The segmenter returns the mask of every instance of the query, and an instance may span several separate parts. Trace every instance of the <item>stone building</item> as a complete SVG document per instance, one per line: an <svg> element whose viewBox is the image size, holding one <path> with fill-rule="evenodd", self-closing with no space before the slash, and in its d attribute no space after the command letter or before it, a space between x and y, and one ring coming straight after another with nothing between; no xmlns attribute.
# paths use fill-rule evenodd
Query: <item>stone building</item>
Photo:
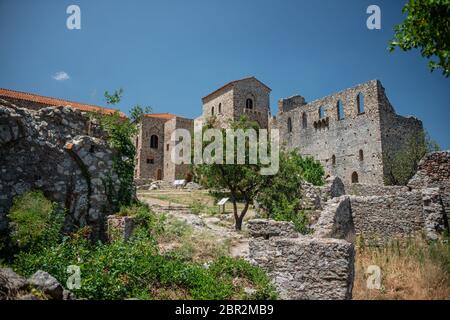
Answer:
<svg viewBox="0 0 450 320"><path fill-rule="evenodd" d="M189 164L184 164L176 165L171 159L171 152L176 143L172 139L172 133L177 129L185 129L189 131L193 131L193 120L166 113L160 114L146 114L140 122L138 129L138 134L135 138L135 143L137 151L136 158L135 179L148 179L172 181L178 179L184 179L189 171Z"/></svg>
<svg viewBox="0 0 450 320"><path fill-rule="evenodd" d="M279 100L278 106L279 112L277 120L282 143L289 149L298 149L301 154L312 156L323 164L327 174L331 176L338 176L347 184L354 183L383 184L386 171L385 162L390 160L386 157L398 151L423 129L421 121L413 117L404 117L396 114L386 95L383 87L379 81L373 80L368 82L323 98L307 103L303 97L298 95Z"/></svg>
<svg viewBox="0 0 450 320"><path fill-rule="evenodd" d="M230 121L236 120L245 115L250 119L257 122L261 128L268 128L270 115L270 95L271 89L254 77L250 77L230 82L202 98L203 107L201 116L195 119L195 127L199 129L208 118L214 118L220 127L227 127Z"/></svg>

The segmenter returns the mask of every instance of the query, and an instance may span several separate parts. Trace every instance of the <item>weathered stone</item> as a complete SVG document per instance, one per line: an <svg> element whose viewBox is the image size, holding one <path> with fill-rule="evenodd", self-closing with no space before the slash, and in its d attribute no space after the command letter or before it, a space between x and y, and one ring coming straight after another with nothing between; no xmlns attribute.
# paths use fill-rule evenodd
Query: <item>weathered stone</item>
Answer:
<svg viewBox="0 0 450 320"><path fill-rule="evenodd" d="M62 300L64 296L63 295L64 289L60 283L52 276L48 273L41 270L39 270L28 279L28 283L32 286L40 290L47 295L54 299L58 300Z"/></svg>
<svg viewBox="0 0 450 320"><path fill-rule="evenodd" d="M111 208L106 204L105 191L102 184L104 176L111 176L114 189L117 188L119 181L111 166L87 168L93 164L112 161L113 154L106 142L101 139L102 135L100 131L92 128L87 130L89 119L77 110L73 112L66 112L66 107L45 108L38 110L22 109L4 100L0 100L0 125L3 130L15 132L14 137L10 135L6 142L6 136L0 140L0 172L2 172L0 183L2 194L6 199L0 202L0 232L4 232L7 226L6 215L12 203L13 197L34 189L41 189L46 196L62 205L67 210L66 231L86 224L92 227L92 239L103 238L103 217L110 213ZM87 126L69 126L62 124L64 119L69 123L83 123ZM97 137L85 135L92 131L97 133ZM61 113L53 113L57 108ZM89 159L88 164L84 160ZM104 201L96 201L97 198Z"/></svg>
<svg viewBox="0 0 450 320"><path fill-rule="evenodd" d="M281 299L351 299L354 273L354 248L352 244L344 240L334 239L315 238L310 236L301 236L294 238L274 237L264 241L263 238L251 239L249 243L249 257L250 261L262 268L268 273L278 292Z"/></svg>
<svg viewBox="0 0 450 320"><path fill-rule="evenodd" d="M295 225L291 222L283 221L277 221L265 219L252 219L247 224L248 231L250 235L255 238L261 237L265 239L268 239L272 237L298 237L298 233L295 229Z"/></svg>
<svg viewBox="0 0 450 320"><path fill-rule="evenodd" d="M350 202L350 198L347 196L343 196L338 198L334 198L328 201L325 208L322 212L318 221L314 227L315 230L314 235L320 238L328 238L345 239L353 243L355 233Z"/></svg>
<svg viewBox="0 0 450 320"><path fill-rule="evenodd" d="M26 289L28 286L26 279L20 276L13 271L9 268L0 268L0 300L9 298L13 297L17 295L19 291Z"/></svg>
<svg viewBox="0 0 450 320"><path fill-rule="evenodd" d="M107 233L109 241L119 240L127 240L131 237L134 230L136 226L135 224L135 220L133 217L125 216L110 215L107 219Z"/></svg>

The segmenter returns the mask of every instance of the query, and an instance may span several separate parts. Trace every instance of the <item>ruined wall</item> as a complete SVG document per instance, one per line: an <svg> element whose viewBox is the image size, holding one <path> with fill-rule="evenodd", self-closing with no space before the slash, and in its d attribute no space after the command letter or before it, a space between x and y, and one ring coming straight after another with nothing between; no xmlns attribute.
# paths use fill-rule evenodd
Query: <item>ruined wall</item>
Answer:
<svg viewBox="0 0 450 320"><path fill-rule="evenodd" d="M414 117L404 117L396 114L394 109L387 97L383 86L378 82L379 107L380 111L380 124L382 148L384 157L383 161L384 177L388 179L389 173L389 163L391 158L399 151L405 148L412 140L417 138L423 130L423 125L421 121Z"/></svg>
<svg viewBox="0 0 450 320"><path fill-rule="evenodd" d="M415 189L426 188L439 188L439 190L447 216L449 215L450 211L450 151L443 151L426 154L418 166L418 170L414 177L409 181L408 186Z"/></svg>
<svg viewBox="0 0 450 320"><path fill-rule="evenodd" d="M374 80L306 104L297 96L287 99L281 100L278 120L281 140L288 149L298 148L301 154L312 156L321 161L328 175L341 177L345 184L352 183L352 174L357 173L359 182L377 184L383 184L383 178L381 136L379 122L378 81ZM359 93L363 93L363 100L364 112L359 112L357 97ZM337 103L341 101L343 109L343 116L339 119ZM325 113L321 119L318 110L322 107ZM289 118L292 125L291 133L288 126ZM359 157L362 150L363 158Z"/></svg>
<svg viewBox="0 0 450 320"><path fill-rule="evenodd" d="M258 219L248 221L249 232L252 237L249 243L249 260L264 269L272 280L278 292L281 299L321 299L328 300L351 299L352 294L354 271L354 246L345 240L301 235L296 232L292 223Z"/></svg>
<svg viewBox="0 0 450 320"><path fill-rule="evenodd" d="M383 241L395 238L410 236L422 233L424 224L421 192L411 192L401 195L371 196L360 197L362 196L351 196L351 207L356 234L362 234L366 239L370 239L374 241Z"/></svg>
<svg viewBox="0 0 450 320"><path fill-rule="evenodd" d="M135 139L136 151L137 149L136 159L135 178L142 179L156 179L161 180L164 176L164 142L165 138L164 129L164 125L167 120L154 117L149 117L145 116L141 121L139 128L139 134ZM151 148L150 142L152 134L158 136L158 143L157 148Z"/></svg>
<svg viewBox="0 0 450 320"><path fill-rule="evenodd" d="M387 186L383 185L365 184L357 183L355 184L347 185L345 189L346 190L346 194L350 195L361 196L375 196L396 195L403 195L411 190L406 186Z"/></svg>
<svg viewBox="0 0 450 320"><path fill-rule="evenodd" d="M169 181L173 181L177 179L185 179L187 174L190 170L190 164L183 164L177 165L173 163L171 157L171 153L176 144L171 138L172 133L177 129L184 129L188 130L192 134L194 126L194 120L180 117L177 117L170 120L165 123L164 132L165 139L164 144L164 180Z"/></svg>
<svg viewBox="0 0 450 320"><path fill-rule="evenodd" d="M34 189L42 190L47 197L59 203L67 210L66 227L69 230L76 226L90 225L93 231L91 236L95 239L101 238L103 234L105 216L110 213L103 181L108 176L112 176L112 184L115 189L118 185L117 176L111 171L113 152L104 141L93 137L83 135L86 129L86 115L78 110L65 107L54 107L44 108L37 111L20 108L4 100L0 100L0 231L5 232L8 224L6 216L15 196Z"/></svg>

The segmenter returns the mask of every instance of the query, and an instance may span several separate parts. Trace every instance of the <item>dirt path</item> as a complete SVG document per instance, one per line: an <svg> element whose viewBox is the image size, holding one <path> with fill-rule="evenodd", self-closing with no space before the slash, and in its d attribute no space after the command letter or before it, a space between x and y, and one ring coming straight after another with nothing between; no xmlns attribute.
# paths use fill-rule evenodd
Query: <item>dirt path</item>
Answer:
<svg viewBox="0 0 450 320"><path fill-rule="evenodd" d="M229 241L230 245L229 254L234 257L239 257L244 258L248 256L248 239L245 230L241 232L235 232L233 222L228 215L218 215L214 216L203 214L193 214L188 206L172 202L151 197L147 192L140 200L148 204L154 210L159 213L163 212L172 217L185 222L190 225L195 229L208 232L215 239L219 242Z"/></svg>

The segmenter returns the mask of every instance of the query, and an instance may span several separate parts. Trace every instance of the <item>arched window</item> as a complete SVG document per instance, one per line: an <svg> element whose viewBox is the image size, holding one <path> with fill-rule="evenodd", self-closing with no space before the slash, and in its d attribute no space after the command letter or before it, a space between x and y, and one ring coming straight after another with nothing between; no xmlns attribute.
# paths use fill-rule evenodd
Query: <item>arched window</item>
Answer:
<svg viewBox="0 0 450 320"><path fill-rule="evenodd" d="M357 96L357 108L358 114L364 113L365 112L364 105L364 95L361 93L360 92Z"/></svg>
<svg viewBox="0 0 450 320"><path fill-rule="evenodd" d="M332 165L335 166L336 164L336 156L334 155L332 155Z"/></svg>
<svg viewBox="0 0 450 320"><path fill-rule="evenodd" d="M222 113L222 109L221 111L222 107L222 105L223 104L219 103L218 108L218 113L221 114Z"/></svg>
<svg viewBox="0 0 450 320"><path fill-rule="evenodd" d="M291 118L288 118L287 123L288 132L291 133L292 131L292 123Z"/></svg>
<svg viewBox="0 0 450 320"><path fill-rule="evenodd" d="M358 183L358 176L357 172L353 172L351 176L351 179L352 183Z"/></svg>
<svg viewBox="0 0 450 320"><path fill-rule="evenodd" d="M337 112L338 120L341 120L345 118L344 110L343 105L341 100L338 100L337 105Z"/></svg>
<svg viewBox="0 0 450 320"><path fill-rule="evenodd" d="M303 111L302 118L302 126L305 130L307 127L307 114L304 112Z"/></svg>
<svg viewBox="0 0 450 320"><path fill-rule="evenodd" d="M253 100L249 98L246 100L246 109L253 109Z"/></svg>
<svg viewBox="0 0 450 320"><path fill-rule="evenodd" d="M211 115L214 116L214 107L212 107L211 110Z"/></svg>
<svg viewBox="0 0 450 320"><path fill-rule="evenodd" d="M359 161L363 161L364 159L364 157L363 150L359 150Z"/></svg>
<svg viewBox="0 0 450 320"><path fill-rule="evenodd" d="M325 117L325 112L324 107L321 106L319 109L319 118L322 119Z"/></svg>
<svg viewBox="0 0 450 320"><path fill-rule="evenodd" d="M158 147L158 136L156 135L152 135L150 139L150 148L157 149Z"/></svg>

